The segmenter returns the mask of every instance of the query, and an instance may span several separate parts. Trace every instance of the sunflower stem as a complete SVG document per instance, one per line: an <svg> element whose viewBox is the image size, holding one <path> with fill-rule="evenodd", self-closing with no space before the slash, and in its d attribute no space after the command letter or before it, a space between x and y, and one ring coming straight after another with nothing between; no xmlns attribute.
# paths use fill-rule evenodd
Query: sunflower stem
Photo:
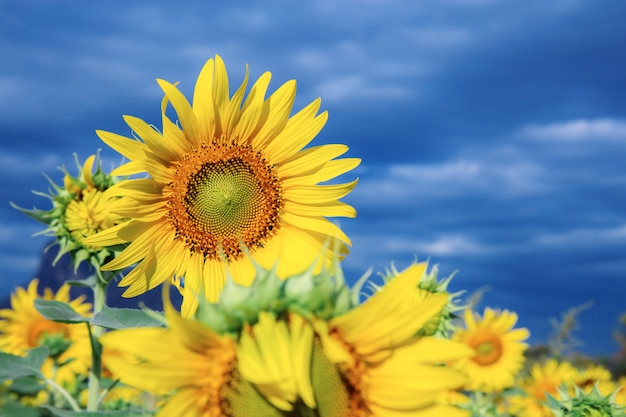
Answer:
<svg viewBox="0 0 626 417"><path fill-rule="evenodd" d="M91 324L87 324L90 336L92 352L92 365L89 374L87 411L97 411L100 400L100 388L101 370L102 348L100 344L99 339L104 329L94 325L92 330ZM93 312L94 316L102 310L105 304L106 294L107 280L103 278L99 270L97 270L98 279L93 287L94 303Z"/></svg>
<svg viewBox="0 0 626 417"><path fill-rule="evenodd" d="M45 383L51 387L63 397L67 402L73 411L80 411L80 407L76 401L72 397L69 393L52 379L44 378Z"/></svg>

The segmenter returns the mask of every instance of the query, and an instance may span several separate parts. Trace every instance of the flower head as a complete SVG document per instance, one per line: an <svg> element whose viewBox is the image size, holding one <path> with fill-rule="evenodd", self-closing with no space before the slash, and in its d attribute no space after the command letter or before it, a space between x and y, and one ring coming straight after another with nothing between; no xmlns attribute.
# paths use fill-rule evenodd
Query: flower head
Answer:
<svg viewBox="0 0 626 417"><path fill-rule="evenodd" d="M113 171L120 176L147 172L150 177L123 181L110 189L109 195L126 196L112 212L131 219L125 223L86 239L85 243L92 245L109 245L131 242L127 249L104 268L116 270L139 263L119 284L128 287L123 296L134 297L174 277L183 295L182 315L189 317L197 307L196 294L203 293L210 301L216 301L229 274L238 284L249 285L255 277L254 261L269 269L281 258L277 273L283 278L304 271L316 257L329 237L334 237L349 245L348 237L326 217L355 217L354 208L338 200L350 192L356 183L319 185L356 167L361 160L352 158L334 159L347 151L346 145L327 145L305 148L326 123L327 113L318 114L320 99L316 100L294 115L290 115L296 90L295 81L289 81L265 99L271 75L268 71L256 81L244 100L248 79L248 75L233 95L229 95L229 81L222 58L218 56L208 61L199 74L191 104L173 84L157 80L165 95L162 110L162 132L157 131L141 119L125 115L125 121L141 140L134 140L108 132L97 131L101 139L131 161ZM165 113L170 102L180 123L173 123ZM328 250L323 258L330 259L331 255Z"/></svg>
<svg viewBox="0 0 626 417"><path fill-rule="evenodd" d="M77 177L72 176L63 168L65 174L62 187L49 180L54 190L49 194L35 193L50 199L53 207L47 211L36 209L29 210L14 206L18 210L49 226L40 233L55 237L55 242L51 245L59 245L60 249L54 260L54 264L66 253L71 254L76 270L84 260L98 270L106 261L111 259L117 248L105 248L95 247L82 243L82 239L114 226L124 219L109 210L111 204L115 199L105 196L105 192L116 180L102 171L96 155L90 155L82 165L76 160L79 173ZM95 173L91 172L96 165Z"/></svg>
<svg viewBox="0 0 626 417"><path fill-rule="evenodd" d="M457 318L457 312L464 308L458 304L458 297L464 292L462 291L450 294L447 287L455 275L453 274L443 279L438 279L438 265L433 265L429 272L425 272L417 285L418 290L415 292L414 297L416 301L421 300L435 294L448 294L448 301L440 314L434 316L426 326L420 331L425 335L432 335L444 338L450 338L450 332L456 328L452 321ZM393 263L382 276L385 283L400 274ZM370 286L375 292L382 288L375 285L370 282Z"/></svg>
<svg viewBox="0 0 626 417"><path fill-rule="evenodd" d="M518 372L522 368L524 361L523 353L527 346L523 341L529 337L528 329L513 329L518 319L516 314L505 310L501 313L486 307L483 317L476 315L470 310L465 310L465 328L457 330L453 336L454 339L465 344L474 350L474 355L458 362L456 366L466 372L470 378L467 385L467 389L488 392L500 391L513 385Z"/></svg>
<svg viewBox="0 0 626 417"><path fill-rule="evenodd" d="M576 378L578 371L572 365L567 362L559 362L553 358L542 364L540 363L533 365L530 371L530 375L521 382L520 387L525 395L512 397L511 400L510 408L513 413L522 417L552 417L553 415L546 403L547 395L556 395L559 387L572 383Z"/></svg>
<svg viewBox="0 0 626 417"><path fill-rule="evenodd" d="M36 309L34 303L39 298L59 301L67 303L78 313L85 316L90 315L91 305L84 302L84 295L74 299L70 299L68 284L64 285L55 293L46 287L42 296L38 292L38 279L33 279L26 289L18 287L11 297L11 308L0 310L0 350L16 355L25 355L28 350L45 344L51 350L51 356L44 365L43 371L50 379L56 371L56 380L61 383L73 383L77 375L86 375L91 362L91 351L88 330L83 324L67 324L55 322L44 318ZM53 370L55 363L59 366L58 370Z"/></svg>
<svg viewBox="0 0 626 417"><path fill-rule="evenodd" d="M311 268L300 276L282 280L274 270L262 270L265 275L249 287L232 285L223 290L230 292L213 305L201 300L196 319L184 320L168 305L166 311L169 328L126 329L108 333L102 337L103 346L132 354L138 359L131 361L111 358L107 364L126 383L154 393L173 392L157 415L220 416L262 415L266 416L315 415L326 417L437 415L464 416L464 412L453 406L440 403L439 396L445 391L458 388L465 382L466 376L442 364L472 354L468 348L456 342L419 335L419 331L447 302L447 295L438 294L415 303L414 292L427 266L415 264L386 284L383 289L362 304L354 303L354 293L346 288L337 265L318 274ZM294 297L300 289L332 282L324 291L300 292L303 297Z"/></svg>

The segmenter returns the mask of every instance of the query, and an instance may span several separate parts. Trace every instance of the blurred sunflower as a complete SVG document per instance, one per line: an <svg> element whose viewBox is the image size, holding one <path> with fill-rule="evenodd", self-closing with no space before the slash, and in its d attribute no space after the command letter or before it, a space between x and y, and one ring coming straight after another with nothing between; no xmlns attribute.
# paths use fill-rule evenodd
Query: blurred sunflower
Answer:
<svg viewBox="0 0 626 417"><path fill-rule="evenodd" d="M616 387L611 375L610 371L601 365L592 364L580 370L573 383L580 388L587 394L597 385L602 394L607 395L616 390ZM574 395L573 386L570 394Z"/></svg>
<svg viewBox="0 0 626 417"><path fill-rule="evenodd" d="M454 365L468 374L469 378L467 386L468 390L478 390L486 392L500 391L513 385L517 374L524 364L524 352L527 346L523 341L529 337L529 332L526 328L514 329L517 319L517 315L506 310L499 312L486 307L482 318L470 310L466 310L464 316L465 328L457 330L453 335L453 339L465 344L473 349L475 353L472 357L461 360Z"/></svg>
<svg viewBox="0 0 626 417"><path fill-rule="evenodd" d="M83 324L64 324L45 319L35 308L34 301L38 299L54 300L67 303L77 312L84 316L89 316L91 311L91 305L84 302L84 295L70 300L69 285L63 285L56 294L47 287L42 295L38 294L38 279L33 279L26 289L18 287L11 296L11 308L0 310L0 350L16 355L25 355L29 349L44 345L48 346L51 356L44 364L42 370L47 378L54 378L58 382L64 384L74 383L77 375L83 376L87 375L91 360L91 349L88 328Z"/></svg>
<svg viewBox="0 0 626 417"><path fill-rule="evenodd" d="M41 234L52 236L56 239L50 246L59 245L59 252L52 263L56 263L64 254L69 253L77 270L81 262L86 261L92 266L97 269L114 256L116 248L106 248L94 247L81 243L82 239L109 228L122 221L121 217L114 214L109 210L109 206L115 199L105 196L104 191L114 184L115 179L103 172L95 155L90 155L82 165L76 160L79 173L75 178L64 169L63 187L49 180L54 191L49 194L37 192L36 194L50 199L52 203L52 208L46 211L35 208L31 210L21 208L12 204L17 209L48 226ZM92 172L95 164L96 170Z"/></svg>
<svg viewBox="0 0 626 417"><path fill-rule="evenodd" d="M557 389L562 386L572 384L575 380L578 374L577 369L567 362L559 362L553 358L542 364L534 364L531 369L529 375L519 386L525 395L514 396L510 398L510 411L520 417L554 417L552 411L547 407L546 402L547 398L546 394L557 396Z"/></svg>
<svg viewBox="0 0 626 417"><path fill-rule="evenodd" d="M127 329L110 332L102 337L103 346L134 355L137 360L109 357L108 366L126 383L154 393L174 392L159 411L157 416L295 416L344 417L369 416L467 416L465 412L452 405L442 404L439 399L444 392L460 387L467 379L463 374L447 367L443 363L470 355L472 351L460 343L426 336L418 336L419 330L445 307L448 294L435 294L415 304L414 293L426 267L422 264L416 264L401 273L360 306L350 302L342 278L325 270L319 276L310 271L284 281L273 271L262 270L251 287L236 286L229 281L226 296L216 304L200 303L199 319L184 320L168 305L165 312L170 328ZM294 287L314 289L292 298ZM243 317L249 317L236 327L228 326ZM331 281L324 292L319 290ZM206 307L210 310L203 322Z"/></svg>
<svg viewBox="0 0 626 417"><path fill-rule="evenodd" d="M217 56L208 61L199 74L191 104L174 85L162 80L157 81L165 95L162 107L162 133L139 118L124 116L125 121L141 140L135 140L104 131L97 132L103 141L131 161L113 171L117 176L147 172L150 177L123 181L113 187L107 195L131 197L120 200L111 210L129 221L86 239L85 244L104 246L131 242L127 249L104 269L113 270L139 263L119 284L130 287L123 294L127 297L136 296L172 278L183 294L182 315L188 318L197 308L195 294L203 293L210 301L216 301L229 273L236 282L249 286L255 275L253 260L268 269L280 258L279 275L284 277L304 271L316 257L329 237L336 237L345 244L351 243L343 231L325 217L355 217L355 209L339 200L352 190L357 182L331 185L318 185L356 167L361 160L353 158L334 159L348 151L346 145L324 145L303 149L321 130L327 119L327 112L318 115L320 100L316 100L291 117L297 84L293 80L284 84L269 97L265 98L271 74L267 71L254 84L244 101L248 80L248 74L233 96L229 96L229 82L225 66L221 58ZM167 103L172 103L180 124L173 123L166 115ZM250 251L252 258L245 255L244 250Z"/></svg>

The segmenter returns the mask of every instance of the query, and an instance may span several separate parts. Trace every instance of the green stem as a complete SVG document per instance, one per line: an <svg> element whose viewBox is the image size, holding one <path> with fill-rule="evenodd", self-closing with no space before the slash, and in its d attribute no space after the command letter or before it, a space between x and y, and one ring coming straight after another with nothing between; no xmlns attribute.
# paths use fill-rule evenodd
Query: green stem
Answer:
<svg viewBox="0 0 626 417"><path fill-rule="evenodd" d="M51 387L63 397L71 407L73 411L80 411L80 407L78 404L67 391L51 379L44 378L45 383Z"/></svg>
<svg viewBox="0 0 626 417"><path fill-rule="evenodd" d="M88 322L87 324L89 331L92 348L92 366L89 374L87 411L97 411L99 403L99 398L101 371L102 348L99 342L99 339L104 329L96 325L92 327ZM95 315L102 310L105 304L107 281L100 275L100 271L97 271L98 275L96 282L93 288L94 302L93 314Z"/></svg>

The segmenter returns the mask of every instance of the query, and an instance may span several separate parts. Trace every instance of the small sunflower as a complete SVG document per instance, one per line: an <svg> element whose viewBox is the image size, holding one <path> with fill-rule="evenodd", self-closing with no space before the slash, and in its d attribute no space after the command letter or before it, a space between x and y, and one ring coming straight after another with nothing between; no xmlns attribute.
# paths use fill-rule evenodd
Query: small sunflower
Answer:
<svg viewBox="0 0 626 417"><path fill-rule="evenodd" d="M357 181L344 184L319 185L356 167L361 160L353 158L334 159L348 151L346 145L326 145L306 148L326 123L327 113L317 114L321 104L319 98L290 117L297 87L294 80L285 83L266 99L266 94L271 75L267 71L254 84L244 101L248 75L231 98L229 94L229 79L222 59L218 55L201 69L191 104L173 84L157 80L165 95L162 110L162 133L140 119L125 115L125 121L141 140L135 140L105 131L96 132L103 141L131 161L113 172L118 175L148 173L150 177L120 182L110 190L109 195L130 197L121 200L113 212L131 220L85 240L86 244L103 246L131 242L127 249L104 269L115 270L139 263L119 284L130 287L123 294L127 297L136 296L172 278L183 294L182 314L188 318L197 308L195 294L204 293L209 300L216 301L229 273L238 284L250 285L256 271L252 260L269 269L281 257L278 273L283 277L305 271L329 237L335 237L347 244L351 243L342 230L325 218L338 216L355 217L355 209L339 200L352 190ZM179 124L172 122L165 113L170 102L178 116ZM252 254L250 259L244 252L244 248Z"/></svg>
<svg viewBox="0 0 626 417"><path fill-rule="evenodd" d="M578 373L577 369L567 362L559 362L553 358L542 364L534 364L530 371L530 375L519 385L525 395L515 396L510 399L510 410L516 415L520 417L554 417L546 403L547 395L557 395L558 388L567 385L572 384L576 378Z"/></svg>
<svg viewBox="0 0 626 417"><path fill-rule="evenodd" d="M11 297L11 308L0 310L0 350L15 355L25 355L28 350L46 344L51 350L51 357L44 363L43 372L50 379L56 371L56 381L65 384L75 383L76 376L86 376L91 362L91 349L88 330L84 324L64 324L45 319L35 308L34 301L38 299L54 300L67 303L77 312L84 316L89 316L91 312L91 305L84 302L84 295L70 300L69 285L63 285L55 295L52 290L46 288L42 296L38 294L38 279L33 279L26 289L18 287ZM55 371L52 356L57 356L53 359L60 367Z"/></svg>
<svg viewBox="0 0 626 417"><path fill-rule="evenodd" d="M417 289L414 295L415 303L434 294L448 294L448 301L440 314L432 318L431 321L420 331L425 335L446 338L450 338L450 332L456 328L453 322L457 317L457 312L465 308L458 304L459 300L458 298L465 291L460 291L453 293L449 293L448 286L455 274L454 273L443 279L438 279L438 265L433 265L429 271L424 273L418 284ZM387 282L395 277L400 273L393 263L382 275L383 281ZM375 292L381 288L369 281L369 286Z"/></svg>
<svg viewBox="0 0 626 417"><path fill-rule="evenodd" d="M63 168L65 174L62 187L49 180L54 190L51 194L35 193L51 200L52 208L48 211L36 209L29 210L12 205L17 209L49 226L41 234L55 237L55 242L50 246L59 245L60 249L53 262L55 264L65 253L70 253L76 270L82 261L86 261L97 270L115 254L115 248L100 248L83 244L81 240L113 226L122 221L121 217L114 214L109 210L109 205L116 199L105 196L105 192L116 180L103 172L95 155L90 155L82 165L76 160L79 173L77 177L73 177ZM95 173L91 172L96 165Z"/></svg>
<svg viewBox="0 0 626 417"><path fill-rule="evenodd" d="M602 394L607 395L616 389L615 383L612 379L610 371L601 365L590 365L578 371L579 372L573 383L586 393L589 393L595 386ZM573 390L570 394L574 395Z"/></svg>
<svg viewBox="0 0 626 417"><path fill-rule="evenodd" d="M259 269L259 276L249 288L229 282L217 304L201 301L196 319L184 320L167 304L166 311L169 328L124 329L108 333L101 338L104 347L134 355L137 359L109 358L108 365L125 383L153 393L173 392L158 413L159 417L174 415L197 416L317 416L321 417L404 416L466 416L465 412L452 405L440 403L439 396L446 391L458 388L466 381L466 376L442 364L471 354L471 350L460 343L419 335L419 330L445 307L447 294L436 294L415 304L414 293L426 268L425 264L415 264L400 274L362 304L354 303L354 293L347 289L337 268L316 273L313 267L301 274L283 281L274 270Z"/></svg>
<svg viewBox="0 0 626 417"><path fill-rule="evenodd" d="M524 364L524 352L527 346L523 341L529 337L528 329L522 328L514 329L517 319L517 315L506 310L499 312L486 307L482 318L478 315L474 315L471 310L466 310L464 316L466 328L457 330L453 336L453 339L465 344L473 349L475 353L472 357L461 360L455 366L468 374L469 378L467 388L471 390L478 390L486 392L500 391L513 385L517 374Z"/></svg>

